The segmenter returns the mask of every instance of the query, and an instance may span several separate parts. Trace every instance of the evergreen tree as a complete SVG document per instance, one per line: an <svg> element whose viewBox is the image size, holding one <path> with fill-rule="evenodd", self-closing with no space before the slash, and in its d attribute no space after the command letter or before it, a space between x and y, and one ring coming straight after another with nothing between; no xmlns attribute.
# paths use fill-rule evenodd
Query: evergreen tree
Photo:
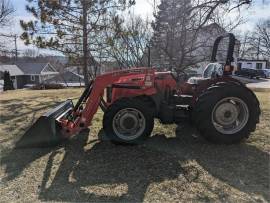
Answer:
<svg viewBox="0 0 270 203"><path fill-rule="evenodd" d="M219 0L215 1L209 0L199 0L201 1L193 0L161 0L161 3L158 8L159 10L155 17L156 19L152 26L154 31L154 35L152 39L152 62L154 66L159 67L170 68L168 69L174 68L179 72L191 66L194 66L208 58L209 54L209 46L212 46L213 42L213 36L211 32L213 30L206 30L205 28L216 21L217 16L215 13L217 10L222 8L228 12L232 9L248 2L233 0ZM220 34L220 29L216 29L215 36ZM209 29L215 29L214 25L209 27Z"/></svg>
<svg viewBox="0 0 270 203"><path fill-rule="evenodd" d="M163 0L158 8L160 9L156 17L156 21L153 25L154 32L153 43L153 49L152 58L154 65L169 68L176 67L180 60L181 55L184 54L184 50L181 50L187 45L189 36L187 34L189 28L190 20L190 9L191 7L190 0L184 0L180 1L174 0Z"/></svg>
<svg viewBox="0 0 270 203"><path fill-rule="evenodd" d="M77 61L82 65L83 69L85 84L88 84L89 80L89 64L94 61L95 56L104 48L105 44L102 34L105 29L111 24L117 21L119 12L124 10L129 6L135 4L135 0L49 0L27 0L28 2L27 9L37 20L27 22L21 21L21 25L24 31L21 37L24 40L25 44L33 44L40 48L49 48L53 50L61 52L71 58L78 59Z"/></svg>
<svg viewBox="0 0 270 203"><path fill-rule="evenodd" d="M11 80L10 73L7 71L5 71L4 74L4 85L3 90L5 91L10 90L14 90L13 81Z"/></svg>

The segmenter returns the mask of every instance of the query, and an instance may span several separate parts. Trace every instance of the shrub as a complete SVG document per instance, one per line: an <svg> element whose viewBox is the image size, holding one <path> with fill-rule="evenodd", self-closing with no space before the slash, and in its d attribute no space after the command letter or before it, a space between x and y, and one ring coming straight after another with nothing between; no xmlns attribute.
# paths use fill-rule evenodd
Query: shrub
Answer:
<svg viewBox="0 0 270 203"><path fill-rule="evenodd" d="M8 71L5 71L4 74L4 82L3 91L12 90L14 90L13 81L11 79L10 75Z"/></svg>
<svg viewBox="0 0 270 203"><path fill-rule="evenodd" d="M31 89L36 90L43 90L48 89L46 90L51 89L64 89L65 87L61 84L39 84L37 85L36 85L32 87L31 88Z"/></svg>

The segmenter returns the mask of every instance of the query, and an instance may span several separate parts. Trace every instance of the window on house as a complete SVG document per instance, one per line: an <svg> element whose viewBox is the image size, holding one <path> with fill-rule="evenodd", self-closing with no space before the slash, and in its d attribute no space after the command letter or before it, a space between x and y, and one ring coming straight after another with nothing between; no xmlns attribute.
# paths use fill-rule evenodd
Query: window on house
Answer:
<svg viewBox="0 0 270 203"><path fill-rule="evenodd" d="M35 76L33 75L31 75L31 81L35 81Z"/></svg>
<svg viewBox="0 0 270 203"><path fill-rule="evenodd" d="M262 63L256 63L256 69L262 69Z"/></svg>

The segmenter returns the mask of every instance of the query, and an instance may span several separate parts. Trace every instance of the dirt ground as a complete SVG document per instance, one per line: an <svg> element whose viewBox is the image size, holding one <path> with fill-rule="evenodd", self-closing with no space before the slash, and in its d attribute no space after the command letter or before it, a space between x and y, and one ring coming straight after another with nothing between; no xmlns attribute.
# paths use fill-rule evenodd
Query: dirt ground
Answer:
<svg viewBox="0 0 270 203"><path fill-rule="evenodd" d="M184 202L188 201L209 202L270 202L269 184L270 120L270 92L256 92L261 104L262 112L261 121L256 130L248 140L240 144L227 146L211 144L202 139L196 131L188 125L177 126L173 125L163 126L156 122L156 126L150 139L140 146L117 146L107 142L98 140L98 135L102 135L101 123L103 114L99 111L95 117L90 131L85 131L67 143L55 148L38 148L14 149L13 145L20 140L23 133L41 114L67 98L77 99L81 92L81 89L61 90L40 91L22 90L0 93L1 114L0 127L0 148L1 152L0 183L0 202L21 202L44 201L85 202L89 201L96 202Z"/></svg>

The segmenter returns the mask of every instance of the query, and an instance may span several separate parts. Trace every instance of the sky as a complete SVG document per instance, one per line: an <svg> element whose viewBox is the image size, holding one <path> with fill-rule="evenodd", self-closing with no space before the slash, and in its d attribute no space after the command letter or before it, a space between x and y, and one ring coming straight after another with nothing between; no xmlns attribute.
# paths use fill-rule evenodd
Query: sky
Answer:
<svg viewBox="0 0 270 203"><path fill-rule="evenodd" d="M245 23L240 26L237 30L239 32L244 32L250 30L254 27L256 23L263 19L268 18L270 18L270 0L253 0L253 4L251 7L247 8L241 8L241 13L245 20ZM14 19L12 25L9 27L0 30L0 33L11 33L20 35L22 31L20 27L19 21L21 20L25 20L26 21L31 19L32 17L25 9L26 4L26 0L10 0L14 7L16 11L14 15ZM136 0L136 4L134 8L134 13L138 15L140 15L144 17L148 17L152 18L153 9L149 1L151 2L151 0ZM30 44L27 48L21 40L18 40L18 48L19 50L23 50L29 48L33 48ZM232 13L232 16L237 15L236 13Z"/></svg>

